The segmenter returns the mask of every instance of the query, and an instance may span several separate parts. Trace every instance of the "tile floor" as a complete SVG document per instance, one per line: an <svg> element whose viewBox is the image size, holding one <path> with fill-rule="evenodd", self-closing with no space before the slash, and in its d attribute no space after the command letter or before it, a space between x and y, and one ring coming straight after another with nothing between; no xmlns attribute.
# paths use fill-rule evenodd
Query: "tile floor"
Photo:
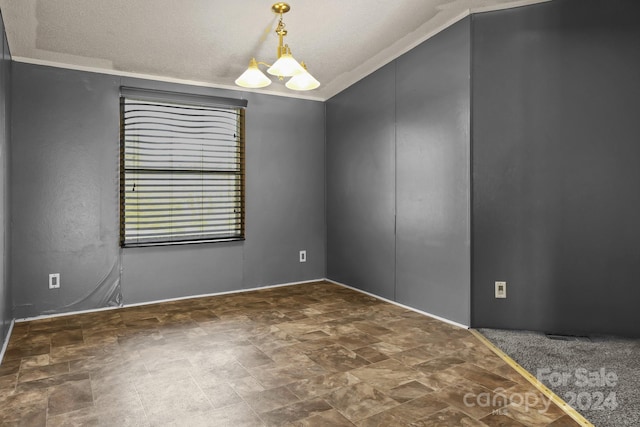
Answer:
<svg viewBox="0 0 640 427"><path fill-rule="evenodd" d="M545 412L542 395L467 331L334 284L315 283L53 318L16 324L0 369L0 421L5 425L54 426L75 425L286 426L569 426L578 425L553 404Z"/></svg>

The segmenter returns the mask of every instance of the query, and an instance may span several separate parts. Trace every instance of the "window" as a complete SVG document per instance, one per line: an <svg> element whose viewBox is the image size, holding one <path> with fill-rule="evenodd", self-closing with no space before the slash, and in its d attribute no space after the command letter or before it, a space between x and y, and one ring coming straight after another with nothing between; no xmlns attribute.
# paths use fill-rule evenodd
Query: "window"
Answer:
<svg viewBox="0 0 640 427"><path fill-rule="evenodd" d="M242 240L244 236L244 110L247 101L126 88L121 88L120 108L121 120L120 179L120 241L122 247Z"/></svg>

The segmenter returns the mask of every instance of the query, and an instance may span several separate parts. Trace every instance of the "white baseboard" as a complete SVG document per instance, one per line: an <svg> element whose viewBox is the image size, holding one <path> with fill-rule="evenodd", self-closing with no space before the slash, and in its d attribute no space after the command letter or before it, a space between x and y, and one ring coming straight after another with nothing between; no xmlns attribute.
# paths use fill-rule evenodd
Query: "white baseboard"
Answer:
<svg viewBox="0 0 640 427"><path fill-rule="evenodd" d="M8 331L1 349L0 354L0 363L2 363L7 347L11 337L12 331L16 320L12 320Z"/></svg>
<svg viewBox="0 0 640 427"><path fill-rule="evenodd" d="M68 316L72 315L119 309L123 307L134 307L182 300L200 298L239 293L274 288L297 285L317 282L326 280L323 278L319 278L317 279L271 285L228 291L204 294L200 294L166 299L148 301L139 303L125 304L121 307L104 307L92 309L68 312L51 314L17 319L14 322L23 322Z"/></svg>
<svg viewBox="0 0 640 427"><path fill-rule="evenodd" d="M397 302L377 295L354 287L348 285L328 278L325 278L324 280L331 283L351 289L357 291L384 301L392 304L418 313L461 328L466 329L471 328L467 325L466 325L444 318L440 316L429 313Z"/></svg>

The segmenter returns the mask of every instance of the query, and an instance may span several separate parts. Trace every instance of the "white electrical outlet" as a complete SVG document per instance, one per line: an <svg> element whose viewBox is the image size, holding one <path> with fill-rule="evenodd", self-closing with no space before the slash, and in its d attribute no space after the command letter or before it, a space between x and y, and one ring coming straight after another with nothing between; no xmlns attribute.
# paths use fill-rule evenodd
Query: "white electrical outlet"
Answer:
<svg viewBox="0 0 640 427"><path fill-rule="evenodd" d="M299 253L299 262L302 263L306 262L307 259L306 250L301 250Z"/></svg>
<svg viewBox="0 0 640 427"><path fill-rule="evenodd" d="M496 281L495 284L495 298L505 298L507 297L506 292L507 282L505 281Z"/></svg>
<svg viewBox="0 0 640 427"><path fill-rule="evenodd" d="M55 273L53 274L49 274L49 289L56 289L60 288L60 275L59 273Z"/></svg>

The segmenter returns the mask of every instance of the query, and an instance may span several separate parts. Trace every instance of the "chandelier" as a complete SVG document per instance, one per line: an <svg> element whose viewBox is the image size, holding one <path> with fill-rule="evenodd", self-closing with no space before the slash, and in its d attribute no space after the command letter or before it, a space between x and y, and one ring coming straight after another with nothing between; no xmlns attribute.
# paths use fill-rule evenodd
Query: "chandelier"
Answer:
<svg viewBox="0 0 640 427"><path fill-rule="evenodd" d="M282 80L289 78L285 85L290 90L305 91L315 89L321 85L307 70L304 62L298 63L291 54L291 50L287 44L284 44L284 38L287 34L283 20L283 14L289 12L290 6L286 3L280 2L272 5L272 11L281 16L275 31L279 39L277 50L277 60L273 65L251 58L248 69L234 82L239 86L247 88L261 88L269 85L273 82L259 69L259 65L263 65L269 67L266 72Z"/></svg>

